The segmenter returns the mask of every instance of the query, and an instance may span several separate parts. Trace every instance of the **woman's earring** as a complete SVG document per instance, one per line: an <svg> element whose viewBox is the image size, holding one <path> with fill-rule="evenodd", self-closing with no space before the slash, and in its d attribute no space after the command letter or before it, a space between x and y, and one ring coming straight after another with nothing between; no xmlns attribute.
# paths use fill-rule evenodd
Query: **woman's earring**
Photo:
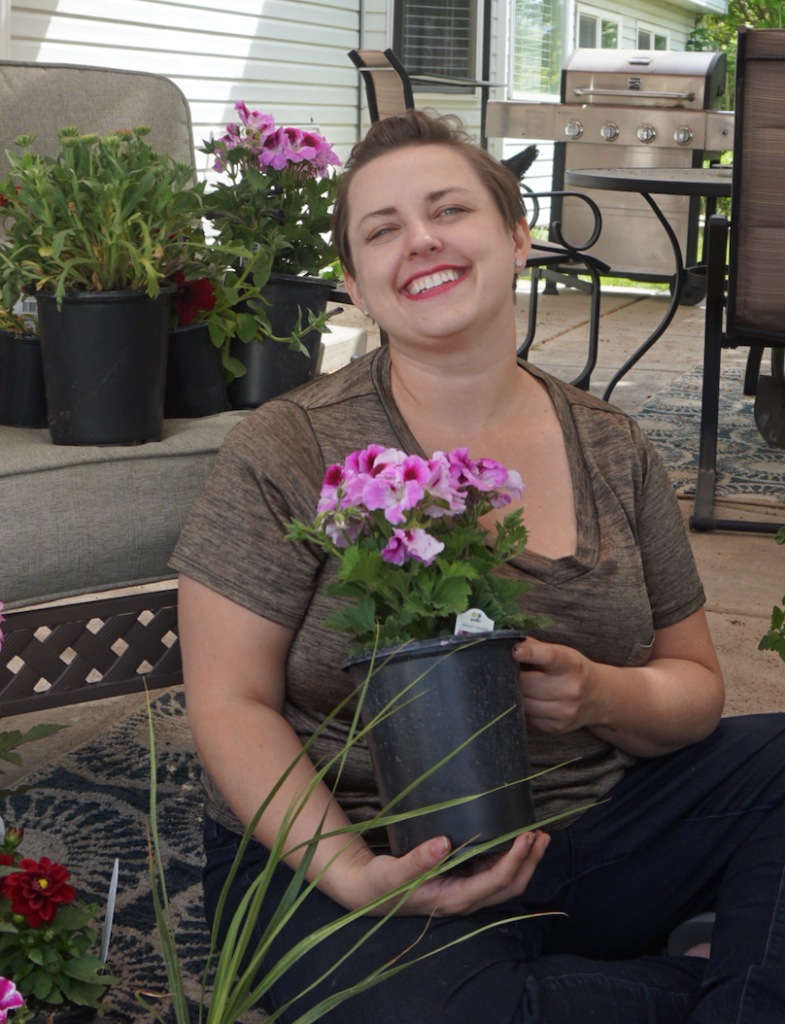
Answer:
<svg viewBox="0 0 785 1024"><path fill-rule="evenodd" d="M523 265L523 261L519 259L515 259L515 267L520 269Z"/></svg>
<svg viewBox="0 0 785 1024"><path fill-rule="evenodd" d="M370 315L368 308L363 310L363 314L365 317L369 317Z"/></svg>

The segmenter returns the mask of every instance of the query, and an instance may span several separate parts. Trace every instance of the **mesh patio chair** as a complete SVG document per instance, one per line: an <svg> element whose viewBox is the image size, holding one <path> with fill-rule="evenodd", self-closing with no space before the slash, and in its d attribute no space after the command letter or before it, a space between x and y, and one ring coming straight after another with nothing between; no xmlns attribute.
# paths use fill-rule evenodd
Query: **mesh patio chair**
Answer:
<svg viewBox="0 0 785 1024"><path fill-rule="evenodd" d="M6 604L5 640L0 655L0 712L3 716L176 684L182 677L177 629L176 588L107 598L107 591L173 579L166 563L189 509L231 422L170 430L160 444L133 448L71 448L51 445L43 431L0 426L0 547L2 554L0 597ZM160 75L65 64L30 63L0 60L0 107L3 112L0 173L9 173L5 152L22 133L35 133L34 151L54 156L60 148L56 131L69 125L100 134L141 125L150 126L150 145L180 161L195 164L191 118L187 99L174 83ZM71 599L57 608L52 602Z"/></svg>
<svg viewBox="0 0 785 1024"><path fill-rule="evenodd" d="M530 203L532 208L529 225L535 227L539 211L539 200L559 196L576 197L588 203L595 217L594 229L590 238L581 246L570 246L563 239L558 220L552 223L550 232L555 241L534 240L526 266L531 272L531 290L527 335L518 349L518 355L526 359L535 337L539 277L547 270L549 278L591 293L587 362L572 383L583 390L589 390L591 374L596 364L598 351L600 308L600 274L609 272L609 266L585 252L598 240L602 225L600 209L589 197L577 192L553 192L535 193L519 179L529 162L521 159L526 151L503 162L518 176L524 196L524 203ZM384 50L360 49L350 51L349 56L362 75L365 83L370 118L373 122L392 116L401 116L415 107L411 81L408 73L392 49ZM591 276L591 284L577 280L577 270Z"/></svg>
<svg viewBox="0 0 785 1024"><path fill-rule="evenodd" d="M745 393L754 393L762 349L785 347L785 295L782 288L782 267L785 260L785 198L782 187L785 160L785 29L755 30L742 25L738 36L734 154L731 220L716 215L709 219L707 250L707 294L698 481L691 528L702 531L721 530L775 533L779 525L763 522L717 519L714 512L722 348L750 347ZM727 261L729 234L731 255Z"/></svg>

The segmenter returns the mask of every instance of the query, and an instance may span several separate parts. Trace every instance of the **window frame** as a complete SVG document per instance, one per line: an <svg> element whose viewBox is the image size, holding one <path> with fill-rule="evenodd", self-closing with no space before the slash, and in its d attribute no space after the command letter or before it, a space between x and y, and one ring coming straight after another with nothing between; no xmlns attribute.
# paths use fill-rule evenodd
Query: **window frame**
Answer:
<svg viewBox="0 0 785 1024"><path fill-rule="evenodd" d="M580 24L581 16L585 15L596 20L600 45L594 48L605 49L601 44L602 38L602 28L603 22L616 24L617 32L615 47L607 47L607 49L620 49L620 45L622 38L622 15L612 14L587 4L577 3L575 7L574 34L574 47L579 48L580 32Z"/></svg>
<svg viewBox="0 0 785 1024"><path fill-rule="evenodd" d="M477 71L481 59L478 51L480 42L480 34L479 18L483 12L480 0L468 0L470 8L470 37L468 50L470 62L466 78L472 80L479 78ZM404 35L405 13L409 0L395 0L393 11L393 49L405 66L403 41ZM466 85L433 82L423 83L411 82L413 92L464 94L473 94L477 87L468 80ZM406 66L407 72L416 78L417 73Z"/></svg>
<svg viewBox="0 0 785 1024"><path fill-rule="evenodd" d="M636 49L645 49L651 52L662 52L670 50L670 32L662 28L656 28L653 24L636 20L635 30L636 40ZM666 43L664 51L656 51L656 46L652 46L647 48L639 46L639 34L641 30L649 32L653 43L654 43L657 36L664 38Z"/></svg>

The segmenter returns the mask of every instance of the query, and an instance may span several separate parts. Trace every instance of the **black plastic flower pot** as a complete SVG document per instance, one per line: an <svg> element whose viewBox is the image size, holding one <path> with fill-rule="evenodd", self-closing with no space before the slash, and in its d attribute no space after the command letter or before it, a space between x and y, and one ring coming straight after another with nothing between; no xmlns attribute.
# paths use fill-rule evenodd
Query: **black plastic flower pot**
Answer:
<svg viewBox="0 0 785 1024"><path fill-rule="evenodd" d="M87 292L67 294L59 311L53 293L37 293L50 434L55 445L133 445L161 439L163 424L163 411L171 299L175 286L163 288L154 300L141 291Z"/></svg>
<svg viewBox="0 0 785 1024"><path fill-rule="evenodd" d="M234 409L255 408L273 398L313 379L316 372L321 341L321 332L312 331L302 339L309 356L290 349L286 344L267 339L263 342L253 341L246 344L236 337L231 344L230 354L244 364L247 370L246 374L235 379L226 387L230 403ZM268 283L261 292L269 304L263 307L270 322L272 334L278 337L287 337L296 328L299 310L302 324L307 324L309 311L319 314L325 310L332 283L319 278L279 274L271 274Z"/></svg>
<svg viewBox="0 0 785 1024"><path fill-rule="evenodd" d="M179 327L169 334L164 410L164 418L196 418L217 414L229 408L228 404L221 349L212 344L207 323Z"/></svg>
<svg viewBox="0 0 785 1024"><path fill-rule="evenodd" d="M512 657L512 646L526 634L514 631L499 631L471 636L444 637L377 651L361 714L365 725L386 709L397 709L371 728L368 743L383 807L449 755L455 755L394 804L389 813L403 813L462 797L478 797L450 808L432 812L392 824L387 829L392 854L401 856L428 839L446 834L454 849L461 845L474 846L531 825L534 820L526 737L519 686L519 667ZM361 654L344 663L358 685L367 677L372 654Z"/></svg>
<svg viewBox="0 0 785 1024"><path fill-rule="evenodd" d="M5 331L0 331L0 424L32 428L42 428L47 426L47 410L42 362L40 336L26 334L18 335Z"/></svg>

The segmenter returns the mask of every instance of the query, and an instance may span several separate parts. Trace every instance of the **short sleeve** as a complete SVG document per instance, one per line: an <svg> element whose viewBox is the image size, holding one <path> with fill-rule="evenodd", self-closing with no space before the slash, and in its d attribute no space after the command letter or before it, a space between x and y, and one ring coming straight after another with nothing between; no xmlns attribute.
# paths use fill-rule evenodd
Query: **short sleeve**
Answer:
<svg viewBox="0 0 785 1024"><path fill-rule="evenodd" d="M661 458L652 444L638 428L638 441L641 446L642 485L637 510L637 529L645 580L655 629L665 628L685 619L705 603L705 596L674 489Z"/></svg>
<svg viewBox="0 0 785 1024"><path fill-rule="evenodd" d="M266 403L230 432L218 454L210 474L189 515L169 563L171 567L259 615L290 628L299 628L307 608L324 558L306 544L285 539L291 518L310 523L314 517L325 469L324 460L306 411L293 403L281 400Z"/></svg>

